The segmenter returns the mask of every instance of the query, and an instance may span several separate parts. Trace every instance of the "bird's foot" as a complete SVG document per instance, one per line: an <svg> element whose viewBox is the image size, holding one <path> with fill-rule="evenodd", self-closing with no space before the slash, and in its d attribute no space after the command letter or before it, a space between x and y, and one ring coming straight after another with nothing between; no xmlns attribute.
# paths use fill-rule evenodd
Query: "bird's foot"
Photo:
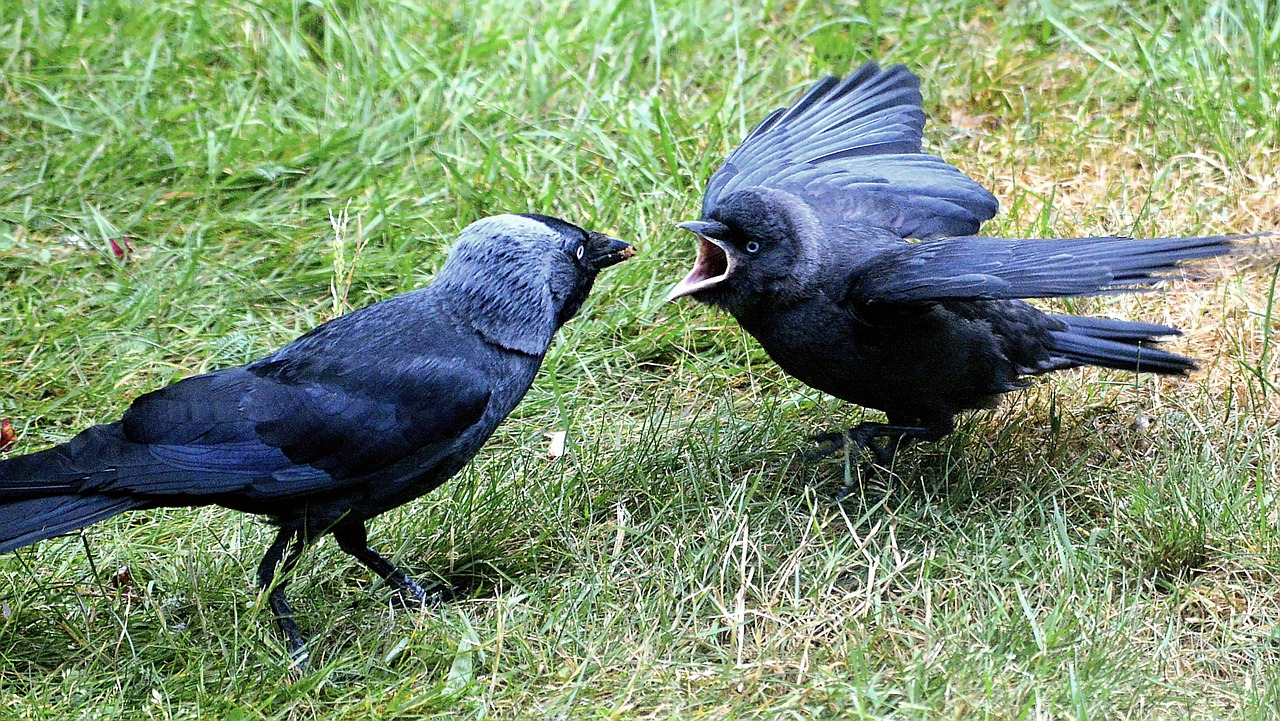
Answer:
<svg viewBox="0 0 1280 721"><path fill-rule="evenodd" d="M440 605L455 598L459 590L456 586L444 585L434 587L430 590L425 589L406 575L401 574L400 578L389 578L388 582L396 589L396 597L403 608L428 608Z"/></svg>
<svg viewBox="0 0 1280 721"><path fill-rule="evenodd" d="M860 468L856 475L846 479L846 483L832 496L832 501L838 503L852 495L857 494L865 497L867 492L867 482L872 477L878 474L878 468L872 464L866 464Z"/></svg>
<svg viewBox="0 0 1280 721"><path fill-rule="evenodd" d="M304 675L310 670L310 658L306 643L286 602L281 607L273 602L277 614L276 619L278 624L285 637L285 646L290 674L297 677Z"/></svg>
<svg viewBox="0 0 1280 721"><path fill-rule="evenodd" d="M862 448L857 444L849 450L851 430L813 435L809 440L818 446L801 454L804 461L813 462L823 460L838 452L847 450L850 457L855 456ZM881 467L872 462L861 465L855 474L849 474L847 468L845 483L832 497L833 502L839 503L849 496L856 494L867 497L867 481L880 475Z"/></svg>
<svg viewBox="0 0 1280 721"><path fill-rule="evenodd" d="M908 434L900 432L902 428L878 423L865 422L850 429L814 435L808 439L818 447L805 453L804 458L809 461L821 460L847 448L850 457L864 450L870 451L875 458L876 462L886 467L890 465L899 440ZM881 436L888 438L889 442L883 446L877 443L875 439Z"/></svg>
<svg viewBox="0 0 1280 721"><path fill-rule="evenodd" d="M844 449L848 442L848 436L847 431L842 431L817 434L808 438L809 442L815 444L816 448L803 452L802 457L805 461L814 462L824 459Z"/></svg>
<svg viewBox="0 0 1280 721"><path fill-rule="evenodd" d="M300 642L295 648L291 643L288 652L288 657L290 673L296 676L302 676L308 673L311 668L309 650Z"/></svg>
<svg viewBox="0 0 1280 721"><path fill-rule="evenodd" d="M857 476L846 478L846 485L835 495L834 500L838 502L857 492L870 501L866 482L872 479L893 479L893 461L897 450L904 441L919 440L937 441L951 431L950 423L931 426L915 426L865 422L844 431L816 435L809 439L819 446L803 455L806 460L813 461L824 459L839 451L845 451L847 459L851 459L864 451L871 453L872 461L861 466ZM892 489L891 484L886 480L881 491L873 494L881 499L888 496Z"/></svg>

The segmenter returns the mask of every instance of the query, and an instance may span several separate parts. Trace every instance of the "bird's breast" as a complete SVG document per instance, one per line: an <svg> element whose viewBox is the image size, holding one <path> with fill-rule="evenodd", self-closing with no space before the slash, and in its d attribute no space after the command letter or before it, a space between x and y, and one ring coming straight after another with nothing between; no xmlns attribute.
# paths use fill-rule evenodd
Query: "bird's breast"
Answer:
<svg viewBox="0 0 1280 721"><path fill-rule="evenodd" d="M902 416L923 417L948 416L963 409L990 405L992 394L1004 387L1009 372L1007 359L1000 353L989 324L958 319L945 309L903 314L890 323L869 323L829 303L815 303L782 313L762 314L740 324L754 336L784 371L812 387L849 402Z"/></svg>

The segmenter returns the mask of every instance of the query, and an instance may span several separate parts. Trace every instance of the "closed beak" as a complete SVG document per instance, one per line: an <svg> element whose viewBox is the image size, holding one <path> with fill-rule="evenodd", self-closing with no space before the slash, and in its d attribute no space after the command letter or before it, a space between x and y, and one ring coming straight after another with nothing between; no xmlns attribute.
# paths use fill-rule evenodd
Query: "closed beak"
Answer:
<svg viewBox="0 0 1280 721"><path fill-rule="evenodd" d="M635 255L635 249L627 243L621 240L606 236L607 244L601 251L592 254L591 262L598 270L608 267L630 258Z"/></svg>

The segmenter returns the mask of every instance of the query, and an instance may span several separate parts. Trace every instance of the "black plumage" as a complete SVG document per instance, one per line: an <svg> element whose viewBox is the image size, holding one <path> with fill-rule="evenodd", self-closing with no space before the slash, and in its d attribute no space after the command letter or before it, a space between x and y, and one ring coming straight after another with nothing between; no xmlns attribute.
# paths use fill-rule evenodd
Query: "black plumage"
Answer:
<svg viewBox="0 0 1280 721"><path fill-rule="evenodd" d="M923 115L918 78L900 65L885 70L869 62L844 80L826 77L789 107L775 111L750 134L710 179L703 199L701 219L680 224L699 238L695 268L672 290L669 299L685 296L728 310L785 371L810 385L847 401L883 411L888 423L865 423L847 432L819 437L838 445L849 439L886 463L902 439L937 439L951 432L957 413L994 406L1002 394L1024 387L1030 376L1082 365L1180 375L1196 368L1193 360L1154 347L1159 338L1179 334L1176 329L1147 323L1046 314L1020 299L1140 291L1177 274L1182 263L1229 253L1236 239L1223 237L1142 239L1110 237L1025 240L973 236L999 210L995 196L940 158L922 152Z"/></svg>
<svg viewBox="0 0 1280 721"><path fill-rule="evenodd" d="M307 544L325 533L410 600L425 602L429 594L367 545L365 521L434 489L467 464L529 388L557 329L578 311L600 270L631 255L627 244L547 216L502 215L478 221L465 229L445 265L431 284L323 324L276 352L249 365L195 376L137 398L118 422L91 427L61 446L0 462L0 552L9 551L134 509L215 504L266 517L281 529L257 571L264 589L292 567ZM294 655L305 651L286 598L282 579L268 596Z"/></svg>

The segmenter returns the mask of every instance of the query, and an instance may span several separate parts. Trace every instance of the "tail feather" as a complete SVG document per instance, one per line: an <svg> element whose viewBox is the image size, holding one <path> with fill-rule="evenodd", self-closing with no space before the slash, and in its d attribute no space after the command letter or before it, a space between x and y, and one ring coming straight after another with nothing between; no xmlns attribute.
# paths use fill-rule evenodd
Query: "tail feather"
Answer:
<svg viewBox="0 0 1280 721"><path fill-rule="evenodd" d="M143 502L127 497L115 497L95 494L86 496L74 495L60 495L25 499L0 504L0 553L7 552L42 540L74 531L101 520L144 506Z"/></svg>
<svg viewBox="0 0 1280 721"><path fill-rule="evenodd" d="M1198 368L1196 360L1154 347L1162 336L1181 335L1175 328L1141 322L1059 315L1049 316L1063 323L1066 329L1049 331L1050 348L1059 361L1056 367L1061 368L1089 365L1136 372L1150 372L1169 375L1185 375Z"/></svg>
<svg viewBox="0 0 1280 721"><path fill-rule="evenodd" d="M0 461L0 503L13 499L45 496L65 492L74 492L81 484L82 473L78 473L71 467L63 446L57 446L47 450Z"/></svg>
<svg viewBox="0 0 1280 721"><path fill-rule="evenodd" d="M1130 342L1153 342L1162 337L1182 336L1181 331L1173 327L1137 321L1119 320L1109 318L1046 314L1052 319L1065 323L1075 332L1098 338Z"/></svg>
<svg viewBox="0 0 1280 721"><path fill-rule="evenodd" d="M88 472L75 458L79 457L98 458L104 455L119 434L118 423L88 429L69 442L40 452L0 461L0 554L48 538L70 532L126 511L147 506L148 502L125 495L111 495L91 492L79 493Z"/></svg>

